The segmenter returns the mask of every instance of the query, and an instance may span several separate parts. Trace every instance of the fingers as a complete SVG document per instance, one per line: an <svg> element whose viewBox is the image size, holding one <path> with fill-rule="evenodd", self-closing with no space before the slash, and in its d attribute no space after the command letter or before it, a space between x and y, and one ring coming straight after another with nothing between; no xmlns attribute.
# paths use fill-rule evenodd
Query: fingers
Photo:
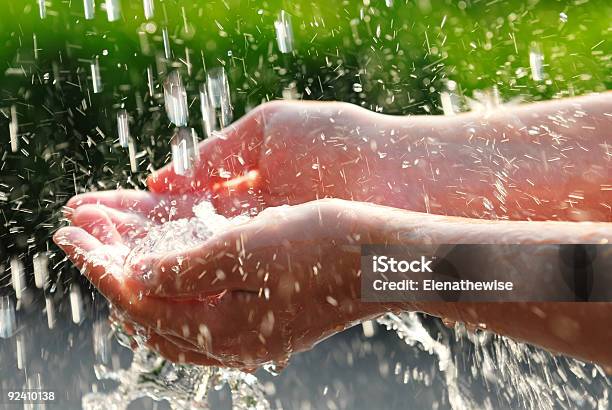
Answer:
<svg viewBox="0 0 612 410"><path fill-rule="evenodd" d="M66 217L71 220L76 209L81 206L89 204L103 205L123 212L129 212L138 214L151 220L164 222L170 219L192 216L192 207L194 202L200 199L201 195L182 196L171 197L140 190L119 190L93 192L76 195L69 200L64 209Z"/></svg>
<svg viewBox="0 0 612 410"><path fill-rule="evenodd" d="M55 243L67 254L71 261L75 264L106 297L112 300L120 299L123 293L120 281L115 277L121 274L121 260L119 255L127 251L120 246L111 246L105 245L82 228L74 227L66 227L57 231L53 238Z"/></svg>
<svg viewBox="0 0 612 410"><path fill-rule="evenodd" d="M85 205L84 207L93 206L97 207L106 214L114 226L116 230L121 236L125 242L129 242L146 234L154 224L150 220L139 214L122 211L102 205ZM78 212L82 207L79 207L76 212ZM73 223L78 223L73 220Z"/></svg>
<svg viewBox="0 0 612 410"><path fill-rule="evenodd" d="M122 210L143 212L148 213L156 208L160 201L159 197L146 191L134 190L110 190L112 191L90 192L74 196L66 203L66 208L73 211L78 207L87 204L99 204Z"/></svg>
<svg viewBox="0 0 612 410"><path fill-rule="evenodd" d="M122 243L122 237L115 227L115 225L104 210L95 205L84 205L75 210L72 216L73 224L77 225L99 240L101 243L110 245Z"/></svg>
<svg viewBox="0 0 612 410"><path fill-rule="evenodd" d="M143 289L139 281L135 280L124 274L123 263L129 249L120 243L110 244L105 244L80 227L66 227L57 231L53 238L56 244L67 254L70 259L89 280L111 303L121 310L129 313L136 322L150 324L155 323L155 319L162 316L162 311L166 306L158 302L154 304L150 301L141 297Z"/></svg>
<svg viewBox="0 0 612 410"><path fill-rule="evenodd" d="M215 184L225 180L244 175L256 167L263 140L264 114L265 108L259 108L252 111L235 123L201 143L199 147L200 153L200 161L196 166L195 172L193 177L182 176L175 173L172 164L167 165L150 176L147 181L147 185L152 192L160 193L167 192L186 192L210 189Z"/></svg>

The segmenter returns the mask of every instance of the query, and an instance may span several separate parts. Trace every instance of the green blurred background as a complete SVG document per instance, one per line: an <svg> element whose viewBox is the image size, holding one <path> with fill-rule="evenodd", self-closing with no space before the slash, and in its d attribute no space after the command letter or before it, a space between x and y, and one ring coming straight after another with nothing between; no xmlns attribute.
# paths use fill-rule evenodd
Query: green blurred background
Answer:
<svg viewBox="0 0 612 410"><path fill-rule="evenodd" d="M172 128L165 115L160 82L171 68L181 69L188 88L191 124L202 136L197 89L204 80L207 68L224 65L228 73L235 118L262 102L293 94L294 98L347 101L387 114L441 114L440 95L448 79L456 82L465 97L496 88L503 101L530 101L562 97L610 89L612 1L469 1L400 0L326 1L201 1L155 0L155 18L145 21L142 2L122 0L122 19L108 23L103 1L97 0L95 19L85 21L82 1L47 0L45 19L41 19L37 0L2 0L0 19L0 112L0 266L6 266L10 256L20 256L29 267L32 253L54 248L49 237L60 224L60 207L74 193L120 187L144 187L143 180L150 170L167 162ZM131 172L127 151L119 146L116 128L116 110L124 106L131 115L130 129L138 152L138 172ZM281 9L291 14L296 50L291 54L280 54L273 25ZM533 81L529 66L529 49L537 45L544 55L544 80ZM19 124L19 150L12 153L9 140L10 106L16 106ZM98 57L104 92L93 94L90 63ZM62 262L63 255L57 253L52 259L56 275L65 272L67 280L77 274ZM174 57L163 59L162 28L167 27ZM146 69L152 66L157 84L152 96L148 91ZM0 284L8 283L0 268Z"/></svg>

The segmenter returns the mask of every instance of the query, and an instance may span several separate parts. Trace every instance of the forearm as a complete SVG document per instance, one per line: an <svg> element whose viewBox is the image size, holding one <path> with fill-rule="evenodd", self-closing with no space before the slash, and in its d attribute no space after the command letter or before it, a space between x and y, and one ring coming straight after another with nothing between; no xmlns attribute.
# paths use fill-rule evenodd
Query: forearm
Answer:
<svg viewBox="0 0 612 410"><path fill-rule="evenodd" d="M485 219L603 221L612 221L612 144L608 137L612 125L612 92L598 95L499 108L491 112L468 113L456 116L384 117L376 121L375 149L386 156L378 162L368 164L367 173L378 176L378 191L371 195L377 203L423 212Z"/></svg>
<svg viewBox="0 0 612 410"><path fill-rule="evenodd" d="M394 304L385 305L382 310L397 308L422 311L443 318L485 328L496 333L522 340L549 349L596 362L608 366L612 366L612 354L609 347L612 343L612 329L606 325L612 312L612 303L482 303L409 302L402 305ZM378 243L401 244L437 243L441 244L464 243L535 243L609 243L612 239L612 225L605 223L534 222L516 222L512 221L488 222L466 219L421 214L381 208L378 218L369 217L377 234L372 239ZM538 270L536 265L531 272L524 273L537 276Z"/></svg>

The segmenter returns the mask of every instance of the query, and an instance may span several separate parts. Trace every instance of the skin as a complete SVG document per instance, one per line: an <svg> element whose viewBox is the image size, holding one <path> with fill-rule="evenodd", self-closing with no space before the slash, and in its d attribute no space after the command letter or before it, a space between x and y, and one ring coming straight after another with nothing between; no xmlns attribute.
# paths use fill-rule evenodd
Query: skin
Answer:
<svg viewBox="0 0 612 410"><path fill-rule="evenodd" d="M289 353L309 349L318 341L360 321L388 311L419 310L453 321L460 321L611 367L612 328L605 326L612 310L608 303L366 303L359 300L359 245L370 243L412 244L435 240L441 243L606 243L612 240L611 181L612 158L604 130L612 126L612 93L446 117L394 117L378 115L345 103L274 102L261 106L200 146L200 161L191 177L177 176L168 165L148 179L149 192L122 190L78 195L67 202L66 213L73 226L60 229L53 239L113 304L128 330L146 334L149 345L171 360L238 367L250 370L272 359L283 364ZM218 213L230 216L249 210L258 216L226 231L189 250L126 261L125 254L148 226L191 215L191 205L209 194ZM83 257L92 251L108 255L102 262ZM142 273L152 271L151 280L141 280Z"/></svg>

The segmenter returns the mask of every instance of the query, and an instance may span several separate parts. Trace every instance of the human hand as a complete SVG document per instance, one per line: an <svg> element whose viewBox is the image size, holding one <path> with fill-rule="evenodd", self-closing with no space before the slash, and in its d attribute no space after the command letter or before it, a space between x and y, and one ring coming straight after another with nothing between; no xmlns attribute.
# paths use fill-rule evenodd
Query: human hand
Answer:
<svg viewBox="0 0 612 410"><path fill-rule="evenodd" d="M381 305L359 303L359 243L371 240L369 225L349 201L323 200L287 208L283 207L266 210L247 222L212 237L202 245L185 251L144 257L152 274L149 279L143 279L125 259L133 229L126 229L131 221L136 222L134 214L103 205L82 205L70 216L75 227L63 228L55 236L56 242L120 312L130 328L137 326L146 337L150 346L172 360L253 369L268 361L284 362L290 353L308 349L318 341L366 317L380 313ZM105 256L104 260L86 257L92 253ZM109 196L108 204L119 199Z"/></svg>
<svg viewBox="0 0 612 410"><path fill-rule="evenodd" d="M282 101L264 104L254 109L238 121L200 144L200 162L195 165L193 176L189 177L176 174L170 164L152 174L148 180L148 188L154 193L174 193L206 191L213 192L213 201L218 211L225 215L240 213L246 208L263 209L269 206L292 205L327 197L358 200L390 205L397 201L388 186L396 177L402 162L398 155L405 155L404 144L395 144L384 132L393 134L388 125L394 121L391 117L376 114L351 104L335 102L302 102Z"/></svg>

